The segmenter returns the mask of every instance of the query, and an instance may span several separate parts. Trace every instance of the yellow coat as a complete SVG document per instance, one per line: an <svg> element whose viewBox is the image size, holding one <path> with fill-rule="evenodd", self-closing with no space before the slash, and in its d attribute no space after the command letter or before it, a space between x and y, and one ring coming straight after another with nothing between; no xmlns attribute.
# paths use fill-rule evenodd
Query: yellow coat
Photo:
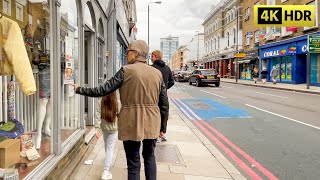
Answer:
<svg viewBox="0 0 320 180"><path fill-rule="evenodd" d="M0 76L15 75L15 76L22 91L27 95L33 95L36 91L36 85L31 66L27 53L21 31L17 23L3 16L0 19Z"/></svg>

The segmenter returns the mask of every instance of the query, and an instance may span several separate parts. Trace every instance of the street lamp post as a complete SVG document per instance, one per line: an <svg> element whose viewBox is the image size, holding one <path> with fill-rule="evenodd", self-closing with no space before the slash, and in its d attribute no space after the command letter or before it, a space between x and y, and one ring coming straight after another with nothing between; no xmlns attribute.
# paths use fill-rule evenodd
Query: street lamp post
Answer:
<svg viewBox="0 0 320 180"><path fill-rule="evenodd" d="M150 10L150 4L153 3L160 4L163 2L159 1L154 1L156 2L149 2L148 5L148 46L149 44L149 18L150 14L149 16Z"/></svg>
<svg viewBox="0 0 320 180"><path fill-rule="evenodd" d="M150 12L150 4L153 3L160 4L163 2L159 1L154 1L156 2L149 2L148 5L148 47L149 45L149 18L150 14L149 16ZM149 55L148 57L148 65L149 63Z"/></svg>

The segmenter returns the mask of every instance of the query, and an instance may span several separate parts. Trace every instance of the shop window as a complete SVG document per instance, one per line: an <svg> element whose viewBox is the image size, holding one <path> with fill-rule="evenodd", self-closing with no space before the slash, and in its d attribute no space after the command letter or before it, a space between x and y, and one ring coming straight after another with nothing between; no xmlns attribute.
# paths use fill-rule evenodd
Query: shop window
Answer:
<svg viewBox="0 0 320 180"><path fill-rule="evenodd" d="M98 72L99 80L105 79L104 78L104 68L105 68L103 55L103 51L104 45L103 41L99 40L98 43Z"/></svg>
<svg viewBox="0 0 320 180"><path fill-rule="evenodd" d="M9 50L19 53L19 59L10 58L10 61L15 62L19 61L19 66L12 72L7 66L2 70L3 61L8 61L7 57L3 56L0 62L0 121L5 123L11 121L23 126L24 134L20 136L14 135L9 137L12 139L16 138L17 143L21 146L21 156L16 157L10 152L4 156L20 160L16 162L12 161L11 167L17 163L35 164L31 166L28 165L18 177L23 180L28 174L45 160L51 154L52 144L52 131L50 113L50 103L51 105L50 95L51 91L50 84L51 79L50 74L50 56L49 35L50 31L49 13L44 9L49 9L49 5L48 1L44 0L40 3L30 1L23 5L11 0L1 0L3 6L2 13L6 14L6 18L2 18L1 23L5 23L9 20L12 24L11 28L15 28L11 35L20 38L15 38L15 47L10 47ZM26 151L32 151L32 147L38 150L32 161L27 159L32 157L27 155ZM39 19L41 27L35 26L31 26L33 18ZM3 26L2 31L6 33L10 30ZM7 141L0 137L0 143ZM35 90L26 90L25 86ZM11 6L14 7L13 13L11 13ZM32 14L36 9L39 13ZM35 82L30 84L25 84L28 82ZM4 40L1 45L4 46ZM23 77L19 75L23 73ZM15 3L14 6L11 3Z"/></svg>
<svg viewBox="0 0 320 180"><path fill-rule="evenodd" d="M80 97L76 95L73 88L70 84L80 84L80 74L79 72L80 68L79 47L78 12L75 0L61 0L60 17L61 17L60 24L60 43L61 58L63 76L61 84L62 88L61 107L62 117L60 120L60 131L61 141L64 142L78 129L80 128L79 107L80 101Z"/></svg>
<svg viewBox="0 0 320 180"><path fill-rule="evenodd" d="M24 6L19 3L16 3L16 19L20 21L23 21L23 10Z"/></svg>
<svg viewBox="0 0 320 180"><path fill-rule="evenodd" d="M316 27L318 27L318 5L317 1L312 1L306 4L307 5L314 5L315 9L314 11L315 13L314 12L315 16L315 23L314 27L304 27L304 30L306 30Z"/></svg>
<svg viewBox="0 0 320 180"><path fill-rule="evenodd" d="M311 54L311 71L310 80L312 84L320 85L320 55L315 53L313 54Z"/></svg>
<svg viewBox="0 0 320 180"><path fill-rule="evenodd" d="M10 16L11 14L11 0L3 0L3 13L6 14Z"/></svg>

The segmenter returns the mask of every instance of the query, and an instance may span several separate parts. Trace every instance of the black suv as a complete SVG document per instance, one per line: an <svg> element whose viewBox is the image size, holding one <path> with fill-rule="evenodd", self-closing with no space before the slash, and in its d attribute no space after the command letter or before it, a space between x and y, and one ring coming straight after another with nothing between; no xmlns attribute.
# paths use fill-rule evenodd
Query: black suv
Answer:
<svg viewBox="0 0 320 180"><path fill-rule="evenodd" d="M220 85L220 75L213 69L196 69L198 70L194 70L190 75L189 80L189 85L192 85L192 83L196 83L196 87L197 85L198 87L205 84L215 84L216 87L219 87Z"/></svg>

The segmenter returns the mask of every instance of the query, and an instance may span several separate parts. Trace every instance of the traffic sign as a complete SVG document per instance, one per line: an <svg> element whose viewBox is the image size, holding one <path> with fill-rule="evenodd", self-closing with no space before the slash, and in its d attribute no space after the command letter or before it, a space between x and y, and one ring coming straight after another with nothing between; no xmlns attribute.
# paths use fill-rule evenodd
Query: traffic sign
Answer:
<svg viewBox="0 0 320 180"><path fill-rule="evenodd" d="M308 38L308 49L310 53L320 53L320 35L309 35Z"/></svg>

